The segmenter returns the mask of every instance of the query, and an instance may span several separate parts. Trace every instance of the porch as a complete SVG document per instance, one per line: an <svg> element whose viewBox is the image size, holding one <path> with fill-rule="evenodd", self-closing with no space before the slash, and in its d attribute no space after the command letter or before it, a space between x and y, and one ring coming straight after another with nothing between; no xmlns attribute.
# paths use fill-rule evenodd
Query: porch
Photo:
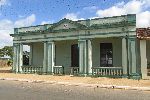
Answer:
<svg viewBox="0 0 150 100"><path fill-rule="evenodd" d="M17 72L26 73L41 73L45 74L66 75L78 75L82 76L91 75L95 76L114 77L124 77L128 76L127 69L127 56L126 39L117 37L115 38L97 38L86 40L66 40L51 42L43 42L45 43L38 42L30 43L30 50L29 65L27 66L22 65L19 71Z"/></svg>

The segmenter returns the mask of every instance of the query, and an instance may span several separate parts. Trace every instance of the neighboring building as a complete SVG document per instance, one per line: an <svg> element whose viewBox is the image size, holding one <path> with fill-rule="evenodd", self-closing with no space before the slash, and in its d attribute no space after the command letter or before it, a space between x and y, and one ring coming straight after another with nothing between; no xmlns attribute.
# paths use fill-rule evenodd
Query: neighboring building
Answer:
<svg viewBox="0 0 150 100"><path fill-rule="evenodd" d="M8 66L8 62L11 58L8 56L3 56L5 57L0 57L0 67L4 67Z"/></svg>
<svg viewBox="0 0 150 100"><path fill-rule="evenodd" d="M34 72L51 73L58 74L62 73L63 74L72 74L85 75L83 76L89 75L93 75L113 77L125 77L137 79L142 78L148 77L147 71L146 52L145 54L146 48L146 40L140 40L136 35L136 15L132 14L127 15L117 16L112 17L100 18L75 21L67 19L63 19L57 23L52 24L48 24L36 26L17 28L14 29L14 34L10 35L14 37L13 44L14 49L13 68L14 72L22 72L20 73L29 72L27 73ZM23 61L22 57L23 53L23 45L29 45L30 49L29 66L23 66ZM146 49L150 49L149 47Z"/></svg>

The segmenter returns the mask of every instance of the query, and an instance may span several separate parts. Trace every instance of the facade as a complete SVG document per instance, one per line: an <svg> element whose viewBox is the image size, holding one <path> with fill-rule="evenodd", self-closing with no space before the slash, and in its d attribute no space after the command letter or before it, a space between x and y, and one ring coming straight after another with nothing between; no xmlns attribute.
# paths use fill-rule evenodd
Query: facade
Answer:
<svg viewBox="0 0 150 100"><path fill-rule="evenodd" d="M48 24L36 26L17 28L14 29L14 34L11 34L12 37L14 37L13 42L14 51L13 66L13 71L17 73L34 73L38 72L42 73L55 74L82 75L80 76L93 75L100 76L117 77L121 77L138 79L142 77L148 77L146 72L147 68L146 54L144 54L146 49L146 40L141 39L137 38L136 29L136 15L132 14L127 15L118 16L102 18L73 21L68 19L63 19L56 23L52 24ZM23 45L30 45L30 50L29 65L27 66L23 65ZM140 59L144 57L146 59Z"/></svg>

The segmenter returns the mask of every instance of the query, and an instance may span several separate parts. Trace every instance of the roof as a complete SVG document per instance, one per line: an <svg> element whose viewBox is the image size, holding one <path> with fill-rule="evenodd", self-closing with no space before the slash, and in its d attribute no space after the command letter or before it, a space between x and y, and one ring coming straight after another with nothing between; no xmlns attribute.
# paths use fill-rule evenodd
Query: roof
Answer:
<svg viewBox="0 0 150 100"><path fill-rule="evenodd" d="M142 39L150 39L150 27L146 28L137 28L136 30L137 38Z"/></svg>
<svg viewBox="0 0 150 100"><path fill-rule="evenodd" d="M26 35L33 35L41 33L40 34L50 33L63 32L67 32L79 30L86 30L101 29L114 28L121 27L125 27L131 25L131 26L135 26L136 24L136 15L134 14L129 14L127 15L118 16L108 17L100 18L90 19L74 21L70 20L65 18L56 23L50 24L40 25L27 27L17 28L14 29L14 34L11 34L11 36ZM60 27L58 26L64 23L68 23L77 27L73 27L58 29L57 30L54 28L58 27ZM30 34L25 34L28 33Z"/></svg>

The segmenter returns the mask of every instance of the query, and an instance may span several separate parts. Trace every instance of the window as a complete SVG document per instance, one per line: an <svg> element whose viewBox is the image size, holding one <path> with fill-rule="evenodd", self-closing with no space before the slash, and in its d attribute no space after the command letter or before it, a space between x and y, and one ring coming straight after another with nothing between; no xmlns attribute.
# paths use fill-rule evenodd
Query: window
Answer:
<svg viewBox="0 0 150 100"><path fill-rule="evenodd" d="M100 66L103 67L112 67L113 65L113 56L112 43L100 43Z"/></svg>

